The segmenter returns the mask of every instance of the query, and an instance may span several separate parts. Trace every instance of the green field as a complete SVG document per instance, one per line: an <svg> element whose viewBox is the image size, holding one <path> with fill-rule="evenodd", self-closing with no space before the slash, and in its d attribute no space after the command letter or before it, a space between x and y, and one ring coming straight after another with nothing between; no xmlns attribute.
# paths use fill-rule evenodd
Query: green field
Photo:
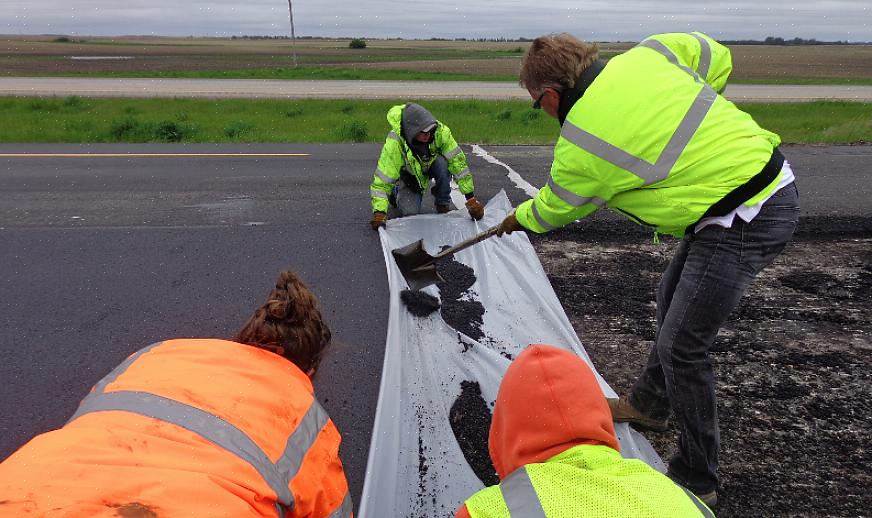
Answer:
<svg viewBox="0 0 872 518"><path fill-rule="evenodd" d="M55 38L47 36L2 36L0 40L0 76L152 77L294 79L381 79L516 81L521 59L530 42L518 42L368 39L366 48L349 48L350 39L299 39L294 43L287 39L176 38L154 37ZM837 84L872 85L872 45L731 45L733 70L730 76L730 83L797 84ZM600 58L606 60L634 46L634 42L599 42Z"/></svg>
<svg viewBox="0 0 872 518"><path fill-rule="evenodd" d="M53 76L80 77L147 78L185 78L208 79L255 79L288 80L370 80L393 81L475 81L510 82L517 81L517 75L501 74L487 74L396 69L361 69L336 67L328 68L317 66L255 68L228 70L153 71L125 71L89 72L56 74ZM867 84L872 84L870 79Z"/></svg>
<svg viewBox="0 0 872 518"><path fill-rule="evenodd" d="M8 122L0 126L0 143L180 142L189 143L255 142L322 143L349 142L382 142L389 130L385 115L389 107L401 101L280 100L121 99L0 97L0 119ZM528 102L463 100L449 101L420 101L439 118L449 124L458 142L488 144L553 144L560 132L557 123L541 111L532 110ZM785 143L851 143L872 141L872 104L844 102L818 102L795 104L776 103L740 105L764 127L780 134Z"/></svg>

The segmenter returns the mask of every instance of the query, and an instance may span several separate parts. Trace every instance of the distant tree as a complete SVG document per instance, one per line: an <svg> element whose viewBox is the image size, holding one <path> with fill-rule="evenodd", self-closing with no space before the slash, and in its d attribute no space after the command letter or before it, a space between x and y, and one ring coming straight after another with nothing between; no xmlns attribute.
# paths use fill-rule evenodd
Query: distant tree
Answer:
<svg viewBox="0 0 872 518"><path fill-rule="evenodd" d="M360 38L355 38L351 40L349 44L349 48L358 49L366 48L367 44L365 40Z"/></svg>

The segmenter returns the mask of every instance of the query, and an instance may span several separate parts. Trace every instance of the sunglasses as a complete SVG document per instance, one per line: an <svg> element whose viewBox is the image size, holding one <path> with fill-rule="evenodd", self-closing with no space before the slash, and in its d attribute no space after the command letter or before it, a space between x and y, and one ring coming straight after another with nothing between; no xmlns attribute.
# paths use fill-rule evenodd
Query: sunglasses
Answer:
<svg viewBox="0 0 872 518"><path fill-rule="evenodd" d="M532 109L538 110L541 109L541 102L546 92L547 94L547 88L542 91L542 92L532 105Z"/></svg>

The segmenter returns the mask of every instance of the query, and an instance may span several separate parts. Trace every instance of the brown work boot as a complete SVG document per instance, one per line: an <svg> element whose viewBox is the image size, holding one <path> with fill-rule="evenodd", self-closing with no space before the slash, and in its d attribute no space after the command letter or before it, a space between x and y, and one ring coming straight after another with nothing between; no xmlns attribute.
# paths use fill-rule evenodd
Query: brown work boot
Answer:
<svg viewBox="0 0 872 518"><path fill-rule="evenodd" d="M438 213L442 214L450 212L451 209L449 205L436 205L437 214Z"/></svg>
<svg viewBox="0 0 872 518"><path fill-rule="evenodd" d="M666 475L677 485L680 487L690 495L692 494L694 497L706 505L710 510L715 511L718 503L718 499L717 490L701 494L691 491L684 486L672 472L667 471Z"/></svg>
<svg viewBox="0 0 872 518"><path fill-rule="evenodd" d="M606 399L612 414L613 420L617 422L627 422L632 425L635 425L641 428L656 431L665 431L668 427L668 419L660 420L646 416L633 407L630 403L623 399Z"/></svg>
<svg viewBox="0 0 872 518"><path fill-rule="evenodd" d="M696 495L698 499L704 503L709 509L713 510L717 507L718 499L717 491L711 491L711 492L703 494Z"/></svg>

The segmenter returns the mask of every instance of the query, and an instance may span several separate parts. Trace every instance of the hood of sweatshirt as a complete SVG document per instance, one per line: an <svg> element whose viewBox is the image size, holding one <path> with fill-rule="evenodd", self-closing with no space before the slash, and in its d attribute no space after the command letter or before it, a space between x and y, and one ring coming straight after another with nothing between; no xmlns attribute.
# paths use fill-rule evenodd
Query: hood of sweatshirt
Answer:
<svg viewBox="0 0 872 518"><path fill-rule="evenodd" d="M542 462L572 447L583 444L605 445L619 451L611 414L603 393L593 372L586 362L571 351L547 345L531 345L515 359L506 372L499 388L489 435L489 452L498 475L502 479L516 469L526 464Z"/></svg>

